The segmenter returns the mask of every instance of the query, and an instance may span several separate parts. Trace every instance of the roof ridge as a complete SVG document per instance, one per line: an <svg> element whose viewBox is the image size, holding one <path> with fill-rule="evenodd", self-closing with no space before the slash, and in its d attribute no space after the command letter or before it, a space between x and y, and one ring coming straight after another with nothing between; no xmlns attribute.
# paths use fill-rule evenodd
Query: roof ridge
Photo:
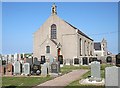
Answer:
<svg viewBox="0 0 120 88"><path fill-rule="evenodd" d="M75 29L77 29L79 34L80 34L93 41L94 40L89 37L87 35L77 28L66 21L64 19L63 21Z"/></svg>

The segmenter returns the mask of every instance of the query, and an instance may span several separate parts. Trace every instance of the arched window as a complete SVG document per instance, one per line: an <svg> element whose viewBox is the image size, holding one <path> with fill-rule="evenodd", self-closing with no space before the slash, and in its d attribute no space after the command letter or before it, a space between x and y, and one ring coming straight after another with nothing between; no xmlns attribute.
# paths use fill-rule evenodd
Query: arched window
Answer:
<svg viewBox="0 0 120 88"><path fill-rule="evenodd" d="M87 50L88 54L89 57L90 54L90 42L88 42Z"/></svg>
<svg viewBox="0 0 120 88"><path fill-rule="evenodd" d="M82 39L80 38L79 42L80 40L80 57L82 54Z"/></svg>
<svg viewBox="0 0 120 88"><path fill-rule="evenodd" d="M46 46L46 53L50 53L50 46Z"/></svg>
<svg viewBox="0 0 120 88"><path fill-rule="evenodd" d="M84 54L86 57L86 39L84 42Z"/></svg>
<svg viewBox="0 0 120 88"><path fill-rule="evenodd" d="M90 54L92 57L92 50L93 44L91 42L90 50Z"/></svg>
<svg viewBox="0 0 120 88"><path fill-rule="evenodd" d="M57 25L53 24L51 26L51 39L56 39L57 38L56 33L57 33L56 30L56 26Z"/></svg>

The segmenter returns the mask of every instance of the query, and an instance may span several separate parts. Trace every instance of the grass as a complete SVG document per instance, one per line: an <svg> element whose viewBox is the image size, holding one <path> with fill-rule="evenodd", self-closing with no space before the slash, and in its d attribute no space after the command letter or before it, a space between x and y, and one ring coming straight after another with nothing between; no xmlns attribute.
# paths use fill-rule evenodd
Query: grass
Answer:
<svg viewBox="0 0 120 88"><path fill-rule="evenodd" d="M2 77L2 86L7 86L4 88L29 88L36 85L40 84L51 79L53 79L49 76L45 77ZM90 87L94 88L97 86L92 87L94 86L87 85L83 85L79 84L79 80L84 78L88 78L86 77L90 76L90 71L87 72L87 73L82 76L82 78L80 78L80 79L73 82L69 84L66 88L74 88L72 87L79 88L80 87L85 88L83 87L87 88L85 87L92 88ZM80 66L82 65L78 66L71 66L73 65L69 66L65 65L67 66L61 67L61 73L64 74L65 74L72 71L73 70L82 69L86 69L90 70L90 66ZM113 65L103 64L101 66L101 77L104 78L105 76L105 72L104 71L106 67L111 66ZM99 86L100 88L104 88L104 86ZM98 88L98 86L96 87Z"/></svg>
<svg viewBox="0 0 120 88"><path fill-rule="evenodd" d="M90 76L90 71L89 71L83 75L79 80L74 81L64 88L105 88L105 86L101 86L91 85L83 85L78 82L82 79L88 78L86 77ZM101 76L103 74L102 72Z"/></svg>
<svg viewBox="0 0 120 88"><path fill-rule="evenodd" d="M2 77L2 86L4 86L4 88L29 88L33 86L37 85L51 79L53 79L49 76L45 77Z"/></svg>
<svg viewBox="0 0 120 88"><path fill-rule="evenodd" d="M101 70L105 70L106 67L110 67L114 65L108 64L101 64Z"/></svg>
<svg viewBox="0 0 120 88"><path fill-rule="evenodd" d="M83 85L78 82L82 79L84 79L91 75L90 71L88 71L88 72L83 75L82 76L80 79L72 82L67 86L64 88L105 88L104 84L103 86L101 85L102 86L92 85ZM105 68L108 67L112 66L114 65L106 64L101 64L101 77L104 78L105 78ZM81 66L83 67L79 67L79 68L84 69L88 69L91 70L89 69L90 67L89 66L85 67Z"/></svg>
<svg viewBox="0 0 120 88"><path fill-rule="evenodd" d="M83 69L90 69L90 67L89 66L85 66L79 65L81 66L77 66L69 65L71 66L68 65L63 66L65 67L61 67L61 73L64 74L65 74L72 71L72 70Z"/></svg>

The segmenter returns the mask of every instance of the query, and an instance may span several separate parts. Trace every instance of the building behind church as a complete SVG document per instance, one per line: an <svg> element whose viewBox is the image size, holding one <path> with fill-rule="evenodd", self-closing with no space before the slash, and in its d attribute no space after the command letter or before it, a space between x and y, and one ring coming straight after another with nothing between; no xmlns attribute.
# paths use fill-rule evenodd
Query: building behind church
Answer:
<svg viewBox="0 0 120 88"><path fill-rule="evenodd" d="M109 54L107 48L107 41L103 38L104 39L100 42L94 42L94 55L97 56L107 56Z"/></svg>

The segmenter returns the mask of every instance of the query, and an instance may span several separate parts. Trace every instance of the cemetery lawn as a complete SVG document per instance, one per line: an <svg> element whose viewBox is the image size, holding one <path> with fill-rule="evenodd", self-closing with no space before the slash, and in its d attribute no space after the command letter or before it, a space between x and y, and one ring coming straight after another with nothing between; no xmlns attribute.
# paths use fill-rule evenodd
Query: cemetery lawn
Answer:
<svg viewBox="0 0 120 88"><path fill-rule="evenodd" d="M29 88L44 82L52 79L50 76L46 76L48 77L2 77L2 84L3 88Z"/></svg>
<svg viewBox="0 0 120 88"><path fill-rule="evenodd" d="M88 78L86 77L90 76L91 72L90 74L90 67L89 66L83 67L82 65L81 69L87 69L88 67L89 71L83 75L80 79L72 82L67 86L64 88L81 88L79 87L84 88L105 88L104 84L103 86L91 85L83 85L78 82L82 79ZM112 66L114 65L106 64L102 64L101 67L101 77L104 78L105 78L105 68L108 67ZM79 68L81 67L76 67L76 69Z"/></svg>
<svg viewBox="0 0 120 88"><path fill-rule="evenodd" d="M52 77L48 76L46 77L2 77L2 86L5 86L5 88L29 88L37 85L52 79ZM86 69L90 70L90 66L74 66L70 65L72 66L67 66L61 67L61 73L64 74L65 74L72 71L73 70L82 69ZM86 87L90 88L90 85L83 85L79 84L79 80L83 78L88 78L86 77L90 76L90 71L87 72L87 73L82 76L82 78L80 78L80 79L73 82L69 84L66 88L73 88L75 85L75 88L82 86L84 88L85 87L86 88ZM105 76L104 72L105 73L104 69L105 71L105 67L112 66L110 65L102 64L101 67L101 77L104 78L105 77L104 74ZM104 88L104 86L100 86L100 88ZM91 88L95 88L95 86L93 87L92 85ZM97 88L99 88L98 85Z"/></svg>
<svg viewBox="0 0 120 88"><path fill-rule="evenodd" d="M71 72L72 70L83 69L90 69L90 67L89 66L85 66L79 65L81 66L74 66L72 65L68 66L70 65L65 65L63 68L62 66L60 70L62 74L65 74Z"/></svg>

